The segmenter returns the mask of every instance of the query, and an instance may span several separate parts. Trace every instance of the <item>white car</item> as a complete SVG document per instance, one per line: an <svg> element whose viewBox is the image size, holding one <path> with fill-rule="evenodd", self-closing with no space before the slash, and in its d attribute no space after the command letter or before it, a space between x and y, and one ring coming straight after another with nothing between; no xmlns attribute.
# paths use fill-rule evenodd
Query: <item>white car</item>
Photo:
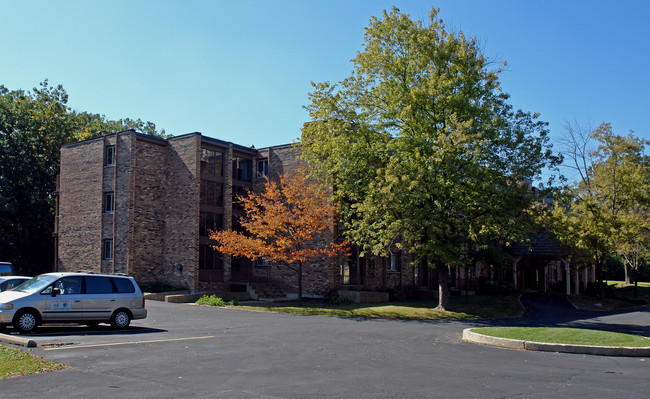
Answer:
<svg viewBox="0 0 650 399"><path fill-rule="evenodd" d="M14 268L11 262L4 262L0 261L0 276L11 275L15 274L14 273Z"/></svg>
<svg viewBox="0 0 650 399"><path fill-rule="evenodd" d="M0 276L0 292L12 289L26 281L31 279L31 277L21 276L15 276L11 275L9 276Z"/></svg>
<svg viewBox="0 0 650 399"><path fill-rule="evenodd" d="M147 314L144 296L136 282L131 276L63 272L42 274L29 280L9 291L0 292L0 326L11 325L20 332L32 332L39 324L53 322L74 322L94 326L103 322L109 323L115 328L127 328L131 320L145 318Z"/></svg>

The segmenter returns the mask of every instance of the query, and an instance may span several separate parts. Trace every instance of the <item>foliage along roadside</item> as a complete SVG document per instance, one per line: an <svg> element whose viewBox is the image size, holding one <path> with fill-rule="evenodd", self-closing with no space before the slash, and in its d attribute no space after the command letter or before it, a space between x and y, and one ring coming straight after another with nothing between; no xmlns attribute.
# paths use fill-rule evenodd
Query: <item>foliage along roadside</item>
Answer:
<svg viewBox="0 0 650 399"><path fill-rule="evenodd" d="M650 141L634 136L631 131L628 135L615 134L609 123L603 123L593 130L568 125L564 144L568 166L580 177L574 182L566 186L553 202L544 203L548 211L542 223L552 231L556 239L569 250L565 256L571 257L573 263L595 264L600 298L605 298L604 269L608 256L614 255L625 265L626 282L636 281L639 270L648 263L650 256L650 157L644 153Z"/></svg>
<svg viewBox="0 0 650 399"><path fill-rule="evenodd" d="M399 301L379 304L375 303L357 304L346 302L340 303L321 300L307 300L302 307L294 302L259 302L255 304L238 305L236 309L308 315L320 315L348 317L430 320L450 319L454 320L473 319L512 318L522 315L523 308L519 300L513 296L474 296L468 297L452 296L450 303L450 310L445 311L434 308L432 302L423 300L411 301ZM211 306L229 306L220 298L213 299L206 296L198 300L205 305L216 303Z"/></svg>
<svg viewBox="0 0 650 399"><path fill-rule="evenodd" d="M24 375L46 372L68 368L65 365L41 358L17 348L4 345L0 345L0 379L4 379L16 377Z"/></svg>
<svg viewBox="0 0 650 399"><path fill-rule="evenodd" d="M197 305L214 306L220 307L227 306L237 306L239 302L237 299L227 301L222 298L215 295L204 295L195 302Z"/></svg>

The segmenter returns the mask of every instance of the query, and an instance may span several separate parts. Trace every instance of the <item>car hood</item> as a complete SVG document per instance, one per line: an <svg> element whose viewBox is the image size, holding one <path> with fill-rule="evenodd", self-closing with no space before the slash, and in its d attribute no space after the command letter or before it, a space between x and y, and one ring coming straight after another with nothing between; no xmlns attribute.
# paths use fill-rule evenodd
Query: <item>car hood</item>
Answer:
<svg viewBox="0 0 650 399"><path fill-rule="evenodd" d="M10 291L6 291L0 292L0 303L8 303L25 297L32 294L26 292L9 290Z"/></svg>

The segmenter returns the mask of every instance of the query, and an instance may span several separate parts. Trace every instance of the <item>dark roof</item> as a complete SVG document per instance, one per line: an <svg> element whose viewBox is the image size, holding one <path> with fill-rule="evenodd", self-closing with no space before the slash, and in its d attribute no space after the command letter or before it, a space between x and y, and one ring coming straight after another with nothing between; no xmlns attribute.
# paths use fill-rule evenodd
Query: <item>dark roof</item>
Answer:
<svg viewBox="0 0 650 399"><path fill-rule="evenodd" d="M512 255L517 256L535 256L558 257L566 255L569 253L568 248L561 246L556 240L546 233L542 233L530 238L529 241L523 242L517 242L512 245Z"/></svg>

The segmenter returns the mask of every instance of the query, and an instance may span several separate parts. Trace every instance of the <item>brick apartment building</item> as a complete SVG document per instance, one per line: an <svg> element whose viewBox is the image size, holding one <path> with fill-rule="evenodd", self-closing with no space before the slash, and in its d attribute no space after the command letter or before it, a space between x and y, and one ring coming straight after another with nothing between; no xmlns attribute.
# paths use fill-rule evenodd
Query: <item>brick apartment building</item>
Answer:
<svg viewBox="0 0 650 399"><path fill-rule="evenodd" d="M213 251L208 237L211 230L238 227L237 219L242 212L235 197L249 190L261 190L266 177L274 180L285 171L299 167L301 162L293 145L285 145L259 149L250 148L192 133L167 139L152 137L128 130L62 147L57 199L55 270L65 271L88 270L96 272L130 274L143 285L161 284L189 289L193 291L238 289L258 282L271 283L287 295L297 293L296 275L285 267L258 260L232 258ZM322 295L346 288L377 290L395 289L416 284L416 273L398 254L386 259L365 260L353 254L352 258L338 261L326 260L304 266L303 291L305 295Z"/></svg>
<svg viewBox="0 0 650 399"><path fill-rule="evenodd" d="M255 149L193 133L165 139L145 135L128 130L62 147L57 196L55 270L67 271L86 270L108 273L125 273L133 276L143 285L164 285L185 288L192 291L220 291L243 290L262 283L273 286L283 294L297 294L296 275L285 266L223 255L212 249L209 235L211 230L239 228L238 219L242 212L236 197L250 190L261 191L266 178L274 180L280 175L303 165L294 146L286 145ZM408 254L395 253L387 258L363 258L353 249L349 259L319 261L304 265L303 292L305 296L327 295L343 289L399 292L414 289L424 292L437 292L437 272L424 267L408 267ZM481 279L499 282L511 288L546 291L559 284L569 293L577 293L585 289L587 283L595 279L593 268L570 263L557 247L541 239L533 247L515 246L511 264L497 270L482 260L472 267L450 270L450 286L457 290L474 290ZM331 230L322 239L331 240L334 234Z"/></svg>

